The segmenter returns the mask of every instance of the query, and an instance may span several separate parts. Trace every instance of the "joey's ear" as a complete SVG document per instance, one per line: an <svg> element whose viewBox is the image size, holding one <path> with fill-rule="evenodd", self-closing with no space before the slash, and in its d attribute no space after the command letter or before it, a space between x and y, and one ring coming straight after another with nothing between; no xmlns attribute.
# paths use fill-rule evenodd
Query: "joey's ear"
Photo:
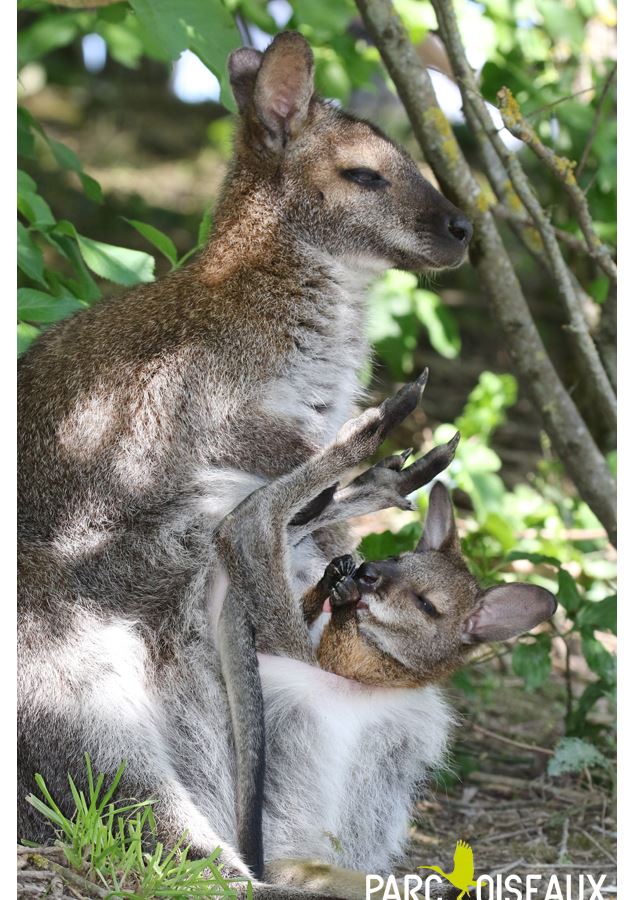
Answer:
<svg viewBox="0 0 635 900"><path fill-rule="evenodd" d="M272 150L281 150L288 138L298 133L306 119L311 98L314 91L314 64L312 51L304 37L296 32L285 32L276 36L265 52L256 79L254 95L255 112L265 131L265 142Z"/></svg>
<svg viewBox="0 0 635 900"><path fill-rule="evenodd" d="M488 642L506 640L524 633L553 616L557 607L557 601L554 595L546 589L531 584L512 584L497 585L485 591L481 596L479 608L467 619L464 625L463 639L465 643Z"/></svg>
<svg viewBox="0 0 635 900"><path fill-rule="evenodd" d="M454 513L449 493L441 482L437 482L433 485L429 498L429 505L422 535L415 552L423 552L429 550L460 553L460 547L454 517Z"/></svg>
<svg viewBox="0 0 635 900"><path fill-rule="evenodd" d="M263 53L252 48L242 47L229 54L228 67L231 87L240 113L243 114L247 108L253 96L256 82L256 77L262 61Z"/></svg>

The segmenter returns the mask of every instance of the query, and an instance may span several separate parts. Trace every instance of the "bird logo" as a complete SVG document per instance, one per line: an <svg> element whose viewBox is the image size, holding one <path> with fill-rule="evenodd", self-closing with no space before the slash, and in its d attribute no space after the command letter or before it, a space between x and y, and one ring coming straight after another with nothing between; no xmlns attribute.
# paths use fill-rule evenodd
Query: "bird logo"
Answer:
<svg viewBox="0 0 635 900"><path fill-rule="evenodd" d="M456 888L461 891L457 898L459 900L469 894L469 888L478 886L474 880L474 869L473 852L471 847L467 842L460 840L456 844L454 855L454 867L452 871L447 873L437 866L418 866L419 869L426 869L434 871L440 874Z"/></svg>

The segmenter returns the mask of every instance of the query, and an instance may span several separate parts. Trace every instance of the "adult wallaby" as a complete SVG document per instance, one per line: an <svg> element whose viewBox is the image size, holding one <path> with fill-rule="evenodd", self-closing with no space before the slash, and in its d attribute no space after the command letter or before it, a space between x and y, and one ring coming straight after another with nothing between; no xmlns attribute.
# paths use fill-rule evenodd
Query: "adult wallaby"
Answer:
<svg viewBox="0 0 635 900"><path fill-rule="evenodd" d="M360 393L357 377L369 353L364 333L364 290L371 279L391 264L416 270L459 264L472 232L464 216L425 181L408 155L372 126L356 120L314 97L311 50L299 34L282 34L262 55L246 48L231 55L230 76L240 113L234 158L216 214L215 232L196 263L157 282L102 302L45 333L21 360L18 379L19 571L19 835L34 840L46 838L46 828L24 801L39 770L55 795L67 794L67 772L81 779L83 751L90 751L95 768L113 774L123 757L129 762L121 789L128 796L155 796L162 840L172 844L186 828L196 850L207 853L223 842L228 860L236 831L235 812L217 796L234 785L218 773L235 771L219 657L208 634L208 584L216 562L211 539L219 522L255 489L296 467L334 438ZM328 529L293 544L290 562L297 596L316 582L328 560L352 548L343 530ZM398 491L370 490L366 482L339 499L339 518L404 500ZM221 659L232 651L220 644Z"/></svg>
<svg viewBox="0 0 635 900"><path fill-rule="evenodd" d="M462 558L448 491L438 482L432 489L422 537L415 551L386 561L356 565L351 555L333 560L316 586L305 594L301 602L305 619L311 626L321 669L299 657L292 659L270 653L259 653L266 721L267 761L264 796L265 863L268 877L277 882L353 898L364 897L365 872L386 873L398 861L407 838L410 813L417 787L442 760L453 717L436 684L461 666L479 643L511 639L553 616L557 600L548 590L530 584L501 584L483 591ZM287 580L287 528L292 516L331 476L339 477L358 454L370 449L411 407L414 386L407 386L399 395L350 425L333 445L287 476L247 499L219 528L220 539L232 552L231 581L241 586L243 602L279 607L281 632L294 604L292 586ZM253 539L261 541L257 567L253 568Z"/></svg>

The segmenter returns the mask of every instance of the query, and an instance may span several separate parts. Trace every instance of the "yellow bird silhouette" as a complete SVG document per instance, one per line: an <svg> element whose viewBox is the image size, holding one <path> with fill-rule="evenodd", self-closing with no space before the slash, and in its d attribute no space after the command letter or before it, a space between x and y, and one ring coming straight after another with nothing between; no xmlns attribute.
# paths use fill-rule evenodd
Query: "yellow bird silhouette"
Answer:
<svg viewBox="0 0 635 900"><path fill-rule="evenodd" d="M418 866L419 869L427 869L432 870L440 874L452 884L453 886L461 891L456 900L461 900L466 894L469 895L469 887L476 887L476 882L474 882L474 869L473 852L471 846L462 840L458 840L456 846L454 857L454 867L451 873L447 873L437 866Z"/></svg>

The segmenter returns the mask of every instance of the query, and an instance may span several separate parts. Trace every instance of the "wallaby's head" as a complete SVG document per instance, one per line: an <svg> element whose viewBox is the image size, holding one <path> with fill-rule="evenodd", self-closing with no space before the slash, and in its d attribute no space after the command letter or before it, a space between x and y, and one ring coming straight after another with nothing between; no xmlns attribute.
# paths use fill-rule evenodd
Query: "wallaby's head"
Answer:
<svg viewBox="0 0 635 900"><path fill-rule="evenodd" d="M440 679L461 666L475 646L484 642L505 640L524 633L553 615L557 605L555 597L547 590L531 584L503 584L483 590L469 571L461 555L450 496L441 482L433 487L422 537L415 551L385 561L362 564L352 577L359 590L352 602L335 609L321 639L318 657L323 668L370 684L412 686Z"/></svg>
<svg viewBox="0 0 635 900"><path fill-rule="evenodd" d="M307 41L298 33L287 32L278 35L264 53L246 47L232 52L229 61L230 79L240 115L236 141L235 175L247 176L248 181L267 187L275 198L278 221L309 243L336 257L373 269L392 266L417 271L458 265L464 259L473 229L463 213L445 198L422 176L412 158L377 128L334 108L314 95L313 56Z"/></svg>

